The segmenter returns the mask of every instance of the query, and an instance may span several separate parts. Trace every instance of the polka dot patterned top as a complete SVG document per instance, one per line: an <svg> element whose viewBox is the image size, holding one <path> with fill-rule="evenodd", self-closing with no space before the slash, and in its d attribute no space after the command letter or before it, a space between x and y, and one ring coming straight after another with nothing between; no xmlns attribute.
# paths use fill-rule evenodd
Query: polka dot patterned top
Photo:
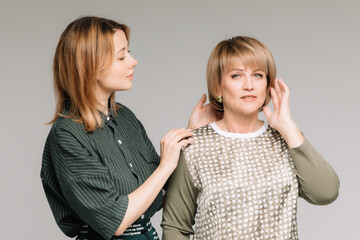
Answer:
<svg viewBox="0 0 360 240"><path fill-rule="evenodd" d="M298 239L296 217L296 210L298 194L298 182L294 171L294 167L289 150L284 140L278 132L272 128L265 122L262 128L256 132L244 134L224 132L214 123L204 126L194 131L194 142L183 150L193 183L198 192L195 220L194 239Z"/></svg>

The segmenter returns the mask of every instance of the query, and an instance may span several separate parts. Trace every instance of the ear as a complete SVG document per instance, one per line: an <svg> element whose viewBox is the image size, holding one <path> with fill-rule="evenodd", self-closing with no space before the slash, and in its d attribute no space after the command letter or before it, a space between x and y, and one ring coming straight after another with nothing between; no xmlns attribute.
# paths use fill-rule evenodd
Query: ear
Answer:
<svg viewBox="0 0 360 240"><path fill-rule="evenodd" d="M222 91L220 87L218 88L217 88L216 92L216 96L222 96Z"/></svg>

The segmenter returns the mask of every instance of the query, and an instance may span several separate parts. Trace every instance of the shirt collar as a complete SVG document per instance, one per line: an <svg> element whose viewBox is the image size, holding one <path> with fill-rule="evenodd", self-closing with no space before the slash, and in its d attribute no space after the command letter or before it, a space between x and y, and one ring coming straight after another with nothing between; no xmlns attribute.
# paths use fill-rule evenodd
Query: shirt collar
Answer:
<svg viewBox="0 0 360 240"><path fill-rule="evenodd" d="M106 115L100 111L98 111L100 115L102 122L106 124L111 120L118 125L117 121L116 121L114 112L111 108L109 102L109 111L108 115ZM71 108L71 101L70 99L66 99L64 102L64 108L62 112L62 114L68 114Z"/></svg>
<svg viewBox="0 0 360 240"><path fill-rule="evenodd" d="M111 121L115 123L117 126L118 124L115 117L114 111L110 108L109 111L108 115L103 114L105 113L99 112L103 123L107 124Z"/></svg>

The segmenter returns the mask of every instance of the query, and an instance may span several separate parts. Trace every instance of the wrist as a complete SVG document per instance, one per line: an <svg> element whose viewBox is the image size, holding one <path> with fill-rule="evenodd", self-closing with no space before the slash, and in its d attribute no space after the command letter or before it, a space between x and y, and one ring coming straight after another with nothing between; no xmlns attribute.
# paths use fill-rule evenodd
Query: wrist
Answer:
<svg viewBox="0 0 360 240"><path fill-rule="evenodd" d="M164 163L162 162L164 161L161 161L158 167L158 170L164 174L170 176L175 169L176 169L177 165L178 164Z"/></svg>
<svg viewBox="0 0 360 240"><path fill-rule="evenodd" d="M292 120L287 120L289 121L285 121L281 123L279 128L278 130L280 134L284 137L290 133L295 132L299 129L298 128L294 121Z"/></svg>
<svg viewBox="0 0 360 240"><path fill-rule="evenodd" d="M296 122L291 121L290 123L284 124L279 132L282 136L287 144L289 148L295 148L299 146L303 143L304 139L303 135L302 134L295 123Z"/></svg>
<svg viewBox="0 0 360 240"><path fill-rule="evenodd" d="M192 130L196 128L194 126L190 121L190 119L187 126L187 130L188 129Z"/></svg>

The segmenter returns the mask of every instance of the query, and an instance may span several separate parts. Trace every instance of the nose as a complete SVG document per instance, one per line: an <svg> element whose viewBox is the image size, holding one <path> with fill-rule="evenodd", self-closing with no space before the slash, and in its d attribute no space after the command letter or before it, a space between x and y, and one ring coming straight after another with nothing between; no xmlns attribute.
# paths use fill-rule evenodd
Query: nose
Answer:
<svg viewBox="0 0 360 240"><path fill-rule="evenodd" d="M253 88L253 80L251 76L246 76L248 77L245 77L243 84L243 89L249 91L253 90L254 86Z"/></svg>
<svg viewBox="0 0 360 240"><path fill-rule="evenodd" d="M138 63L138 62L133 56L129 54L129 68L131 68L135 67Z"/></svg>

